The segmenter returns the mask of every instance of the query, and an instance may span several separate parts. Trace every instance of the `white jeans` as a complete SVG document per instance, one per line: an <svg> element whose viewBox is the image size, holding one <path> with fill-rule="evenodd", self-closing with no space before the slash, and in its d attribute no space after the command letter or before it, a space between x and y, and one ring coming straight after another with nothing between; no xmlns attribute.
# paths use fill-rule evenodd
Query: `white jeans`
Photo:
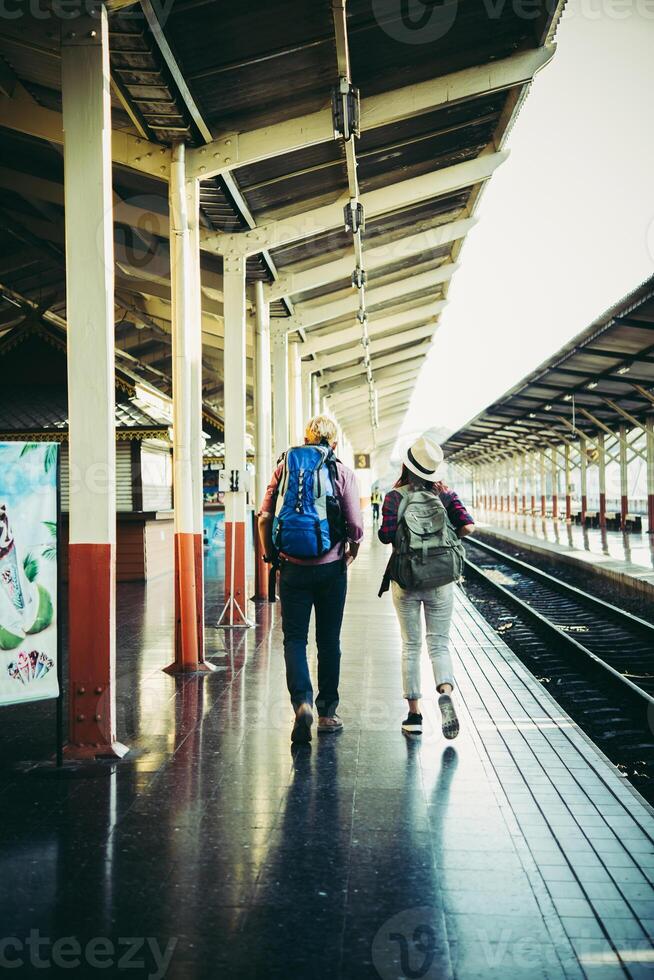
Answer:
<svg viewBox="0 0 654 980"><path fill-rule="evenodd" d="M454 686L452 661L449 649L449 636L453 605L453 583L440 587L422 590L404 590L396 582L392 582L392 595L400 626L402 641L402 674L405 699L421 699L421 672L420 665L422 645L422 621L421 614L424 607L427 645L437 688L445 683Z"/></svg>

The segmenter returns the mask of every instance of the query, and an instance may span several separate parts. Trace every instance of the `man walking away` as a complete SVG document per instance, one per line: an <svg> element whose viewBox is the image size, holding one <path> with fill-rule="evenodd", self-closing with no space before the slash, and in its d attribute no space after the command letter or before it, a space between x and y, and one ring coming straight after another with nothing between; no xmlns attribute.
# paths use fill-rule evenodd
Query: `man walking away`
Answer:
<svg viewBox="0 0 654 980"><path fill-rule="evenodd" d="M294 743L310 742L313 719L313 690L307 660L307 645L311 611L315 609L318 656L318 695L316 699L319 733L335 733L343 728L342 722L337 715L341 652L340 635L347 590L347 567L356 558L363 535L363 522L359 502L359 493L354 473L336 458L336 426L327 416L315 416L307 425L304 446L291 448L280 458L269 485L260 510L258 526L262 549L268 562L276 551L280 559L280 592L287 684L295 714L291 738Z"/></svg>

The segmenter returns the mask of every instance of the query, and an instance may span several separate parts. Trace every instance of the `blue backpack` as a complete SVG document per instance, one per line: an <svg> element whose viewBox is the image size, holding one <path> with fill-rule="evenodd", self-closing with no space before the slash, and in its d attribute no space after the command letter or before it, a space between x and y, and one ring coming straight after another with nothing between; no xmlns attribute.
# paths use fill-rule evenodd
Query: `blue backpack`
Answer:
<svg viewBox="0 0 654 980"><path fill-rule="evenodd" d="M279 487L276 516L273 525L273 542L277 551L296 559L310 559L320 557L346 536L335 486L336 468L336 459L330 447L319 445L308 445L289 449L282 457L283 469Z"/></svg>

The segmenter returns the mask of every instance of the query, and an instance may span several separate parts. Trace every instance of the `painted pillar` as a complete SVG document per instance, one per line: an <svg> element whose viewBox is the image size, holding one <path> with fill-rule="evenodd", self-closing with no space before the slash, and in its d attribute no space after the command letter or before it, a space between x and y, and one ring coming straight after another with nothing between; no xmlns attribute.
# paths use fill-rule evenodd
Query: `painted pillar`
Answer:
<svg viewBox="0 0 654 980"><path fill-rule="evenodd" d="M571 505L571 476L570 453L570 447L567 442L564 446L565 485L565 511L566 521L570 522L572 514Z"/></svg>
<svg viewBox="0 0 654 980"><path fill-rule="evenodd" d="M551 446L551 468L552 490L552 518L555 519L558 517L558 502L559 480L559 471L557 454L557 450L555 446Z"/></svg>
<svg viewBox="0 0 654 980"><path fill-rule="evenodd" d="M303 420L302 429L303 434L306 424L312 416L312 375L310 362L301 365L301 386L302 418Z"/></svg>
<svg viewBox="0 0 654 980"><path fill-rule="evenodd" d="M524 452L520 455L521 469L521 474L522 508L522 513L526 514L526 457Z"/></svg>
<svg viewBox="0 0 654 980"><path fill-rule="evenodd" d="M599 523L602 528L606 528L606 468L605 445L605 438L604 434L600 432L597 436L598 462L599 488Z"/></svg>
<svg viewBox="0 0 654 980"><path fill-rule="evenodd" d="M495 511L500 510L500 501L497 497L501 497L501 471L498 464L495 464L492 469L493 479L493 484L494 502L493 506Z"/></svg>
<svg viewBox="0 0 654 980"><path fill-rule="evenodd" d="M532 516L535 516L536 510L536 457L534 453L532 453L530 459L530 481L531 503L531 512Z"/></svg>
<svg viewBox="0 0 654 980"><path fill-rule="evenodd" d="M511 458L512 465L513 489L513 495L514 513L517 515L519 511L519 457L515 455Z"/></svg>
<svg viewBox="0 0 654 980"><path fill-rule="evenodd" d="M193 505L194 562L195 570L197 639L199 664L203 670L214 669L204 661L205 650L204 621L204 560L203 537L204 500L203 489L203 466L204 442L202 413L203 409L202 324L202 297L201 288L199 180L187 180L185 186L189 234L190 321L191 373L191 466Z"/></svg>
<svg viewBox="0 0 654 980"><path fill-rule="evenodd" d="M278 459L280 455L289 448L289 387L288 364L288 335L286 330L277 326L271 330L273 387L274 394L273 403L273 444L274 458Z"/></svg>
<svg viewBox="0 0 654 980"><path fill-rule="evenodd" d="M257 512L263 500L272 471L272 400L270 327L269 304L265 296L263 282L258 281L254 283L256 325L255 332L255 409L256 495L255 505ZM268 569L263 560L258 536L255 532L256 572L255 598L266 599L268 592Z"/></svg>
<svg viewBox="0 0 654 980"><path fill-rule="evenodd" d="M626 520L629 508L628 501L628 470L627 453L628 449L627 432L625 425L620 425L619 430L619 462L620 474L621 512L621 529L626 530Z"/></svg>
<svg viewBox="0 0 654 980"><path fill-rule="evenodd" d="M313 416L321 414L321 405L320 384L318 374L314 372L311 377L311 415Z"/></svg>
<svg viewBox="0 0 654 980"><path fill-rule="evenodd" d="M509 513L511 509L511 462L508 458L505 463L505 476L506 484L505 488L506 492L506 509Z"/></svg>
<svg viewBox="0 0 654 980"><path fill-rule="evenodd" d="M302 371L300 343L296 340L291 340L288 346L290 413L290 437L292 445L299 445L303 444L304 428L304 422L302 398Z"/></svg>
<svg viewBox="0 0 654 980"><path fill-rule="evenodd" d="M116 477L114 331L114 276L109 45L106 9L99 7L98 16L77 18L73 34L64 27L62 39L62 95L63 105L66 259L70 497L69 534L69 752L72 757L123 756L128 750L117 741L115 699L115 613Z"/></svg>
<svg viewBox="0 0 654 980"><path fill-rule="evenodd" d="M223 619L223 625L247 626L246 537L247 501L245 482L246 478L246 298L245 287L246 257L225 255L223 281L225 337L224 371L225 467L228 484L225 499L225 591L226 613Z"/></svg>
<svg viewBox="0 0 654 980"><path fill-rule="evenodd" d="M654 534L654 416L648 416L645 423L646 443L646 456L647 490L648 524L648 533Z"/></svg>
<svg viewBox="0 0 654 980"><path fill-rule="evenodd" d="M581 502L581 525L585 527L586 523L587 507L587 469L588 463L586 437L580 436L579 441L580 465L580 480Z"/></svg>
<svg viewBox="0 0 654 980"><path fill-rule="evenodd" d="M541 516L546 517L547 510L546 505L546 453L545 449L541 449L539 453L540 467L540 483L541 505Z"/></svg>
<svg viewBox="0 0 654 980"><path fill-rule="evenodd" d="M191 247L185 165L185 149L183 143L173 146L169 190L171 278L173 407L173 475L175 530L174 541L175 563L175 662L165 669L169 672L197 670L202 659L198 639L198 608L195 533L194 453L193 434L198 438L197 427L192 421L195 405L199 353L196 333L198 325L198 301L193 294L198 280L191 273Z"/></svg>

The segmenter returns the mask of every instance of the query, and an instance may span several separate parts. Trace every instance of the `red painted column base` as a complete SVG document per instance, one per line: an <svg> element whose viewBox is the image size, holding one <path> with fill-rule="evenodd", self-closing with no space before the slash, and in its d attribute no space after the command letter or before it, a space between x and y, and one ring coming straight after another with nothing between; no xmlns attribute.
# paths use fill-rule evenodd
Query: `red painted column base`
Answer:
<svg viewBox="0 0 654 980"><path fill-rule="evenodd" d="M221 625L226 626L242 626L249 625L247 619L247 589L246 566L246 534L244 522L226 522L225 529L225 604L229 603L233 596L234 602L222 620ZM234 574L233 589L230 581L231 573L232 550L234 546Z"/></svg>
<svg viewBox="0 0 654 980"><path fill-rule="evenodd" d="M648 494L648 533L654 534L654 494Z"/></svg>
<svg viewBox="0 0 654 980"><path fill-rule="evenodd" d="M546 517L546 499L545 495L541 495L541 515L542 517Z"/></svg>
<svg viewBox="0 0 654 980"><path fill-rule="evenodd" d="M606 497L605 493L599 493L599 521L600 527L605 528L606 526Z"/></svg>
<svg viewBox="0 0 654 980"><path fill-rule="evenodd" d="M565 499L566 517L566 521L571 521L572 510L571 497L568 493Z"/></svg>
<svg viewBox="0 0 654 980"><path fill-rule="evenodd" d="M628 497L625 495L621 495L621 529L624 530L626 529L626 520L628 512Z"/></svg>
<svg viewBox="0 0 654 980"><path fill-rule="evenodd" d="M581 500L581 523L584 527L586 523L587 507L587 495L582 495Z"/></svg>
<svg viewBox="0 0 654 980"><path fill-rule="evenodd" d="M535 495L532 494L531 499L531 511L532 515L535 515L536 511L536 500Z"/></svg>
<svg viewBox="0 0 654 980"><path fill-rule="evenodd" d="M175 610L174 661L163 670L169 674L214 672L217 668L204 660L204 582L203 559L203 536L199 534L175 534L174 606ZM183 604L189 621L187 625L185 638L182 629L183 616L182 612ZM183 594L182 589L189 590L191 594Z"/></svg>
<svg viewBox="0 0 654 980"><path fill-rule="evenodd" d="M558 496L553 494L552 499L552 515L553 519L558 517Z"/></svg>
<svg viewBox="0 0 654 980"><path fill-rule="evenodd" d="M69 743L64 752L68 759L121 758L130 750L116 739L116 722L112 697L115 680L114 656L115 618L115 546L111 544L92 544L70 543L69 550Z"/></svg>

